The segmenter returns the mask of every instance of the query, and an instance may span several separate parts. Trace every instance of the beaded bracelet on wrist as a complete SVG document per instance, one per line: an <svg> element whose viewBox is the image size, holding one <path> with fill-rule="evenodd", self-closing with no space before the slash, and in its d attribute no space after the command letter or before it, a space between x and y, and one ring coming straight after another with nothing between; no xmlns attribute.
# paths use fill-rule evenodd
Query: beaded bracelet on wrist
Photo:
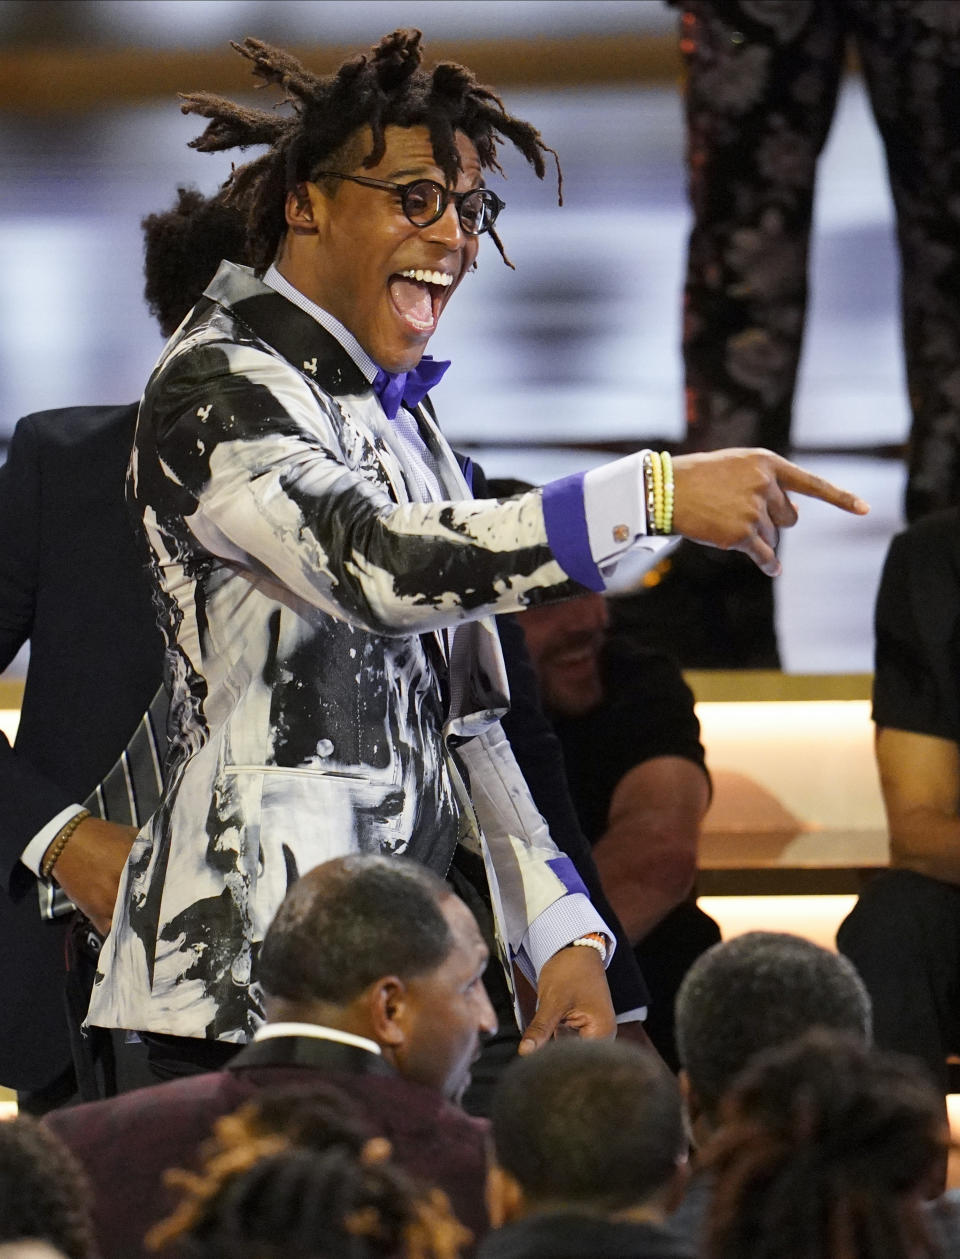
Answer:
<svg viewBox="0 0 960 1259"><path fill-rule="evenodd" d="M654 452L652 462L653 483L655 508L654 513L654 532L659 534L661 530L660 525L663 515L664 487L663 482L663 470L659 452Z"/></svg>
<svg viewBox="0 0 960 1259"><path fill-rule="evenodd" d="M608 949L606 939L600 932L589 932L571 942L571 947L580 946L593 948L600 953L603 961L606 961Z"/></svg>
<svg viewBox="0 0 960 1259"><path fill-rule="evenodd" d="M48 848L42 862L40 873L43 878L49 878L69 841L82 822L91 816L90 811L81 808L60 830Z"/></svg>
<svg viewBox="0 0 960 1259"><path fill-rule="evenodd" d="M646 521L646 533L651 536L655 531L655 502L653 492L653 478L652 465L655 455L651 450L643 451L642 472L643 490Z"/></svg>
<svg viewBox="0 0 960 1259"><path fill-rule="evenodd" d="M667 535L671 534L673 527L674 483L673 467L671 455L667 452L659 452L659 459L663 489L660 508L655 521L657 533Z"/></svg>

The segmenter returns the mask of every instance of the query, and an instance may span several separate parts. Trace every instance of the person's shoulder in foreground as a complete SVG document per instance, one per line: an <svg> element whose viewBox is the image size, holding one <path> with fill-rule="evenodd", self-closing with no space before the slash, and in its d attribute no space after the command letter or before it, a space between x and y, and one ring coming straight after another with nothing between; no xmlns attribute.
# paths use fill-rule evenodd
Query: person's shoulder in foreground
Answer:
<svg viewBox="0 0 960 1259"><path fill-rule="evenodd" d="M147 1248L165 1253L171 1241L177 1253L197 1259L376 1259L401 1255L425 1259L469 1259L472 1234L458 1221L444 1192L409 1175L395 1159L391 1142L372 1130L344 1099L321 1087L306 1093L265 1092L233 1114L219 1119L196 1171L169 1173L178 1200L172 1214L148 1232Z"/></svg>
<svg viewBox="0 0 960 1259"><path fill-rule="evenodd" d="M706 1233L706 1253L732 1259L751 1259L771 1252L788 1259L834 1259L845 1250L864 1259L931 1259L939 1253L927 1229L926 1205L943 1173L949 1145L949 1131L941 1097L934 1082L907 1056L871 1048L858 1036L818 1026L789 1043L758 1053L727 1091L722 1104L722 1122L700 1156L713 1181Z"/></svg>

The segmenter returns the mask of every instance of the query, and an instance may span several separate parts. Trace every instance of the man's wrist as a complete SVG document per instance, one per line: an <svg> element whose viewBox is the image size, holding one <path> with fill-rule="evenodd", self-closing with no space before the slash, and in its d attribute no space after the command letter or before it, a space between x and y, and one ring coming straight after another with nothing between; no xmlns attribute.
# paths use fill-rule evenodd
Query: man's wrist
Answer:
<svg viewBox="0 0 960 1259"><path fill-rule="evenodd" d="M642 453L643 496L646 514L646 531L649 536L672 535L673 523L675 489L672 459L670 453L647 450Z"/></svg>
<svg viewBox="0 0 960 1259"><path fill-rule="evenodd" d="M571 941L567 947L581 947L592 948L600 954L602 962L606 964L610 941L602 932L589 932Z"/></svg>
<svg viewBox="0 0 960 1259"><path fill-rule="evenodd" d="M40 866L40 874L42 878L49 879L53 874L56 865L78 827L92 815L87 809L81 809L62 827L47 849Z"/></svg>
<svg viewBox="0 0 960 1259"><path fill-rule="evenodd" d="M573 940L592 934L612 940L607 955L608 964L615 950L615 943L607 925L583 891L561 897L546 909L529 925L517 954L517 959L529 979L536 984L543 966L553 957L571 945Z"/></svg>
<svg viewBox="0 0 960 1259"><path fill-rule="evenodd" d="M66 824L77 814L81 812L84 806L80 801L74 801L59 810L36 832L26 845L20 855L20 862L37 878L41 878L41 866L48 850Z"/></svg>

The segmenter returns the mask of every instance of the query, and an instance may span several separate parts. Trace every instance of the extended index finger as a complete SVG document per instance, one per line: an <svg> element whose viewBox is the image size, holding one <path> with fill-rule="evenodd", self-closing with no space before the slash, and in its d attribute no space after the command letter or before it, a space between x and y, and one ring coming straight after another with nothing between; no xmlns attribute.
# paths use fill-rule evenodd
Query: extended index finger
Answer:
<svg viewBox="0 0 960 1259"><path fill-rule="evenodd" d="M839 488L828 481L786 460L782 460L778 465L776 473L777 480L782 489L799 493L809 497L817 498L852 514L865 515L870 509L868 504L852 492Z"/></svg>

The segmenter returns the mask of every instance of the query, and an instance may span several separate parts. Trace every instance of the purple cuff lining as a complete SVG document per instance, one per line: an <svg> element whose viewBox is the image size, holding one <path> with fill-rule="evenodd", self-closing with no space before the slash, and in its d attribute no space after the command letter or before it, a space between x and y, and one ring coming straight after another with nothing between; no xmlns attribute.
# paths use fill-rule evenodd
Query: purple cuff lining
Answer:
<svg viewBox="0 0 960 1259"><path fill-rule="evenodd" d="M548 860L547 864L550 869L563 884L568 894L581 893L589 898L589 894L573 862L569 857L564 856Z"/></svg>
<svg viewBox="0 0 960 1259"><path fill-rule="evenodd" d="M542 493L543 511L548 543L557 562L572 579L591 590L601 592L606 588L591 552L584 505L583 487L584 473L579 473L545 484Z"/></svg>
<svg viewBox="0 0 960 1259"><path fill-rule="evenodd" d="M457 454L457 460L460 465L462 474L471 494L474 494L474 472L475 466L473 461L469 457Z"/></svg>

